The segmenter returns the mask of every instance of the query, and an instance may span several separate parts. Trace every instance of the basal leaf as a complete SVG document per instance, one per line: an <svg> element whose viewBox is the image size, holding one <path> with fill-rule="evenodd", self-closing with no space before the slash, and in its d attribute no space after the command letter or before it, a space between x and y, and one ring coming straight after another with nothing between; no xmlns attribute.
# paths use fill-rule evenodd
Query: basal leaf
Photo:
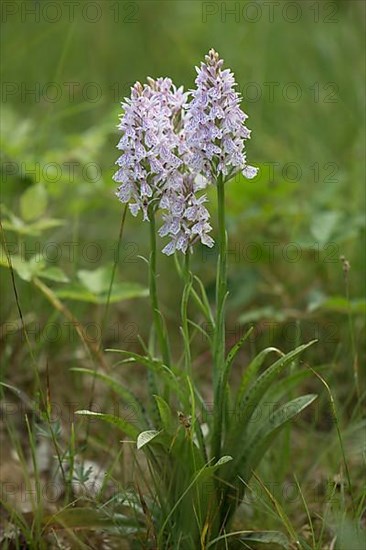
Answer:
<svg viewBox="0 0 366 550"><path fill-rule="evenodd" d="M303 396L299 397L281 406L267 419L259 426L257 430L253 430L248 439L240 455L235 459L235 463L242 473L242 477L246 482L250 479L252 470L255 470L274 438L287 423L299 414L318 397L313 394ZM240 461L244 461L244 466L240 467Z"/></svg>
<svg viewBox="0 0 366 550"><path fill-rule="evenodd" d="M262 366L264 362L268 355L272 353L276 353L280 355L284 355L281 351L276 348L272 347L268 347L261 351L250 363L246 368L240 383L236 399L238 405L249 385L255 377L257 373Z"/></svg>
<svg viewBox="0 0 366 550"><path fill-rule="evenodd" d="M118 395L122 398L124 403L127 407L129 416L133 414L135 418L139 421L141 428L145 427L147 424L147 420L145 416L143 406L133 392L126 388L117 380L103 373L89 369L76 367L69 370L81 373L87 374L102 381Z"/></svg>
<svg viewBox="0 0 366 550"><path fill-rule="evenodd" d="M228 379L230 372L231 367L236 356L239 351L247 339L253 331L253 327L250 327L238 341L234 345L230 350L227 356L225 363L225 367L223 376L224 386Z"/></svg>
<svg viewBox="0 0 366 550"><path fill-rule="evenodd" d="M254 381L244 394L237 402L235 409L237 413L237 419L229 433L230 450L232 445L237 445L239 441L244 434L245 430L259 403L266 392L281 373L288 365L296 357L316 341L311 341L309 343L299 346L279 359Z"/></svg>
<svg viewBox="0 0 366 550"><path fill-rule="evenodd" d="M86 410L79 410L74 413L82 416L98 418L104 421L117 427L124 433L130 437L136 439L138 435L139 431L136 427L129 422L121 418L111 414L100 413L92 411Z"/></svg>

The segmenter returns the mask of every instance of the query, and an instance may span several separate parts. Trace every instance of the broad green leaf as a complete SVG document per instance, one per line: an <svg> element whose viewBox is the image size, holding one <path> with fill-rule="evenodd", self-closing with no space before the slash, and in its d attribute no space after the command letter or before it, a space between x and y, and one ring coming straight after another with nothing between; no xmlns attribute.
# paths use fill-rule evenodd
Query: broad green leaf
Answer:
<svg viewBox="0 0 366 550"><path fill-rule="evenodd" d="M112 303L119 302L130 299L137 298L148 297L149 293L148 289L137 283L127 282L123 282L114 284L110 297L110 302ZM100 297L101 299L100 303L106 303L108 298L108 294L106 293Z"/></svg>
<svg viewBox="0 0 366 550"><path fill-rule="evenodd" d="M148 295L148 289L137 283L129 282L114 283L109 297L109 290L113 274L113 266L104 266L93 270L78 270L77 275L79 282L74 282L58 290L56 294L59 298L96 304L106 304L109 298L110 303L119 302L125 300L140 297L144 297Z"/></svg>
<svg viewBox="0 0 366 550"><path fill-rule="evenodd" d="M314 376L313 370L317 372L321 372L324 370L331 369L333 365L329 364L325 364L317 367L312 370L308 369L302 369L295 372L291 374L280 380L272 385L266 394L266 402L271 403L279 402L283 398L286 396L289 397L290 392L300 385L303 381L312 376Z"/></svg>
<svg viewBox="0 0 366 550"><path fill-rule="evenodd" d="M137 447L138 451L140 449L149 443L157 437L161 432L162 431L153 430L149 430L140 433L137 438Z"/></svg>
<svg viewBox="0 0 366 550"><path fill-rule="evenodd" d="M30 186L21 196L20 201L20 209L22 218L26 221L31 221L41 217L45 211L47 207L47 192L44 186L40 183Z"/></svg>
<svg viewBox="0 0 366 550"><path fill-rule="evenodd" d="M33 277L38 276L43 269L44 269L45 263L43 260L38 257L34 257L27 261L19 255L11 255L11 264L13 269L18 275L22 279L27 282L31 281ZM10 268L7 257L3 249L0 254L0 264L4 267Z"/></svg>
<svg viewBox="0 0 366 550"><path fill-rule="evenodd" d="M124 433L130 437L136 439L138 435L139 431L136 427L129 422L124 420L124 419L111 414L107 414L86 410L79 410L74 413L82 416L98 418L104 421L117 427Z"/></svg>
<svg viewBox="0 0 366 550"><path fill-rule="evenodd" d="M22 279L29 282L32 278L32 272L28 263L24 261L21 257L16 255L11 255L11 265L13 269L19 276ZM9 263L4 251L2 249L0 259L0 265L10 269Z"/></svg>
<svg viewBox="0 0 366 550"><path fill-rule="evenodd" d="M107 303L108 299L108 291L101 294L95 294L80 284L77 283L73 283L54 292L60 298L103 305ZM148 295L148 289L136 283L123 282L123 283L113 284L113 289L109 298L110 303L120 302L126 300L140 297L144 297Z"/></svg>
<svg viewBox="0 0 366 550"><path fill-rule="evenodd" d="M80 270L77 272L77 276L82 285L93 294L97 295L102 293L107 292L110 286L112 274L112 270L107 266L103 266L93 270Z"/></svg>
<svg viewBox="0 0 366 550"><path fill-rule="evenodd" d="M37 232L37 234L39 234L43 231L49 229L50 229L61 226L66 224L66 221L61 219L51 218L43 218L43 219L28 225L28 228L33 231Z"/></svg>
<svg viewBox="0 0 366 550"><path fill-rule="evenodd" d="M315 340L300 346L280 358L261 375L253 383L237 403L236 408L238 412L238 418L229 434L229 438L231 442L237 444L240 438L240 435L245 433L245 430L259 403L262 398L271 385L292 360L317 341Z"/></svg>
<svg viewBox="0 0 366 550"><path fill-rule="evenodd" d="M28 282L32 280L32 278L37 277L59 282L67 282L68 278L60 268L51 266L52 267L46 267L44 260L35 254L29 261L18 255L13 255L10 257L13 270L18 274L20 278ZM9 268L8 258L2 248L0 252L0 265Z"/></svg>
<svg viewBox="0 0 366 550"><path fill-rule="evenodd" d="M109 290L113 275L113 265L106 265L93 270L80 270L77 272L77 276L82 286L89 293L89 296L93 296L92 302L103 304L107 302ZM137 297L145 296L148 295L148 289L136 283L126 282L121 283L114 283L111 290L110 301L111 303ZM86 297L86 294L81 294L79 299L84 300L83 296ZM70 294L68 298L72 298Z"/></svg>
<svg viewBox="0 0 366 550"><path fill-rule="evenodd" d="M65 283L69 281L68 277L66 275L59 267L55 266L53 267L48 267L44 269L40 272L38 273L38 277L50 280L57 282L60 282Z"/></svg>
<svg viewBox="0 0 366 550"><path fill-rule="evenodd" d="M3 228L6 229L17 231L18 228L22 228L25 224L23 220L10 211L4 204L1 204L1 211L2 215L6 216L10 219L9 220L8 222L5 218L2 223L3 224Z"/></svg>
<svg viewBox="0 0 366 550"><path fill-rule="evenodd" d="M273 440L280 430L291 420L299 414L318 397L312 394L299 397L281 406L266 420L261 424L257 430L253 430L244 447L240 455L234 460L237 466L243 459L244 463L243 471L239 466L243 478L246 482L250 479L252 471L256 469L259 463Z"/></svg>
<svg viewBox="0 0 366 550"><path fill-rule="evenodd" d="M90 302L90 303L99 304L99 298L90 292L81 285L72 283L67 285L62 288L55 290L55 294L62 299L67 299L75 301Z"/></svg>
<svg viewBox="0 0 366 550"><path fill-rule="evenodd" d="M272 353L276 353L283 356L282 352L276 348L272 347L268 347L261 351L250 363L246 368L241 380L237 394L236 401L238 405L249 385L255 377L257 373L262 366L264 362L268 355Z"/></svg>
<svg viewBox="0 0 366 550"><path fill-rule="evenodd" d="M12 221L4 220L3 224L3 228L6 230L15 232L21 235L36 236L41 236L42 232L48 229L60 226L65 224L64 220L54 219L43 219L33 223L26 224L21 221L15 221L13 218ZM17 217L16 220L20 220Z"/></svg>

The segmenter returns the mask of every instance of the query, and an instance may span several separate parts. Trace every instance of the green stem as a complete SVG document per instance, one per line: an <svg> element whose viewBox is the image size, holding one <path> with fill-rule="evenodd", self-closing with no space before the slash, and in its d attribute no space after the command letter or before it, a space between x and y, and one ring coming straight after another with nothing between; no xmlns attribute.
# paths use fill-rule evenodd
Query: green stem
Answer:
<svg viewBox="0 0 366 550"><path fill-rule="evenodd" d="M216 307L217 344L216 349L217 356L216 361L216 382L220 377L220 373L222 373L225 355L225 310L224 308L227 290L227 239L225 223L225 192L223 179L221 175L217 181L218 218L218 243L219 247L218 268L218 273L216 291Z"/></svg>
<svg viewBox="0 0 366 550"><path fill-rule="evenodd" d="M191 357L190 346L190 339L188 319L188 303L191 291L191 287L192 285L191 281L190 264L190 250L187 250L184 261L184 277L185 285L183 293L181 309L182 324L182 328L184 341L184 346L185 368L187 374L191 377L192 373Z"/></svg>
<svg viewBox="0 0 366 550"><path fill-rule="evenodd" d="M227 237L225 223L225 193L223 177L220 175L217 180L218 231L218 239L219 253L217 267L216 294L216 323L214 343L214 363L213 380L214 402L214 419L212 449L213 455L217 461L221 455L221 439L223 412L223 404L225 389L222 383L222 376L224 368L225 358L225 305L227 290Z"/></svg>
<svg viewBox="0 0 366 550"><path fill-rule="evenodd" d="M155 330L159 345L160 351L162 355L163 361L166 366L170 366L171 363L169 346L161 312L160 311L157 292L157 287L156 280L157 276L156 263L156 231L155 216L154 212L149 212L150 230L150 242L151 248L149 268L149 290Z"/></svg>

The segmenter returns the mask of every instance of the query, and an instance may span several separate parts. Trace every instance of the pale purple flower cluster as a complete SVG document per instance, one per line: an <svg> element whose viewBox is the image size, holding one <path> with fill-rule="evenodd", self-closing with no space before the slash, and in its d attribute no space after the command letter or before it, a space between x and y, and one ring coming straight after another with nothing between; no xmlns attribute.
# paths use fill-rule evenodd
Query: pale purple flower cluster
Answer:
<svg viewBox="0 0 366 550"><path fill-rule="evenodd" d="M248 117L240 108L241 96L235 89L236 84L233 73L228 69L222 70L223 61L212 48L205 58L206 63L201 62L201 68L196 67L198 74L196 81L197 88L191 93L193 97L188 108L185 128L187 146L190 152L187 162L193 170L201 173L210 181L214 180L221 173L226 181L240 171L247 178L253 178L257 173L257 169L246 164L244 141L250 137L250 132L244 123Z"/></svg>
<svg viewBox="0 0 366 550"><path fill-rule="evenodd" d="M173 114L186 99L182 95L182 90L176 90L170 79L160 79L154 83L154 89L149 85L142 86L138 81L131 90L131 97L122 104L124 111L118 128L122 131L122 137L117 146L122 152L116 163L120 167L114 176L115 181L121 183L116 194L123 204L129 202L131 213L135 216L142 209L144 218L148 220L148 210L151 205L156 209L162 194L166 188L178 188L181 184L182 177L178 170L183 163L179 155L180 140L173 128Z"/></svg>
<svg viewBox="0 0 366 550"><path fill-rule="evenodd" d="M144 219L149 220L149 208L154 212L160 207L163 211L164 224L159 231L161 236L168 236L172 239L163 251L166 255L172 254L175 250L187 251L189 245L200 239L202 243L212 247L214 241L206 234L212 229L208 222L209 216L208 210L204 207L205 197L198 198L195 193L200 187L194 184L194 176L187 171L182 159L187 153L183 131L184 106L187 101L187 96L182 87L177 89L169 78L160 78L156 81L148 77L148 84L143 86L139 83L135 84L131 91L131 97L123 103L124 112L119 127L123 134L118 146L122 153L117 162L119 168L113 179L121 184L116 194L122 203L129 203L130 212L136 216L141 209Z"/></svg>
<svg viewBox="0 0 366 550"><path fill-rule="evenodd" d="M198 241L207 246L212 247L215 241L208 235L212 228L209 221L210 216L205 204L207 196L198 193L221 173L226 181L240 170L249 179L256 175L257 169L246 165L244 140L250 138L250 132L243 123L247 117L239 108L240 96L234 89L234 78L230 70L221 70L223 62L212 49L206 57L206 64L202 63L196 81L197 89L191 92L192 100L188 102L188 93L184 92L183 87L176 88L170 78L149 79L143 87L138 81L131 90L131 97L122 104L124 111L118 127L123 134L117 146L122 152L116 163L119 167L113 179L120 184L117 195L121 202L128 203L134 217L142 209L144 219L148 220L160 208L163 212L163 224L159 231L160 237L170 236L170 241L162 251L169 256L177 250L186 253L189 247Z"/></svg>
<svg viewBox="0 0 366 550"><path fill-rule="evenodd" d="M179 250L186 253L189 246L198 240L208 247L212 247L214 243L213 239L207 234L213 229L209 223L210 214L204 205L207 199L205 195L198 197L197 192L201 188L194 175L187 173L183 177L183 183L182 187L179 191L166 194L161 200L160 205L165 211L163 215L164 224L159 231L159 235L163 237L169 235L172 240L163 248L163 253L170 255Z"/></svg>

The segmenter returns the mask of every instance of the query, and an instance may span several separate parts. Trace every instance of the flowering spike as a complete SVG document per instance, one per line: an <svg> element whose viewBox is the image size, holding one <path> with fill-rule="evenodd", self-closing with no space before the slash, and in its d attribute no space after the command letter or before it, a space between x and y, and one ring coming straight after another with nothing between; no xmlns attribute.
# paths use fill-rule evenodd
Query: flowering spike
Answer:
<svg viewBox="0 0 366 550"><path fill-rule="evenodd" d="M138 81L131 89L131 97L122 103L124 112L122 116L118 127L122 132L122 136L117 146L122 152L116 163L120 167L114 176L114 180L120 184L117 193L118 198L124 203L130 202L130 212L136 216L141 209L144 219L148 219L148 209L151 205L156 209L160 198L165 186L169 180L173 185L179 177L178 170L183 161L176 155L180 141L173 128L172 119L186 98L181 89L176 90L169 78L161 78L156 81L149 79L149 84L143 86Z"/></svg>
<svg viewBox="0 0 366 550"><path fill-rule="evenodd" d="M222 70L223 61L215 50L211 49L205 57L205 63L201 63L196 80L197 88L192 91L192 100L188 106L185 128L187 146L190 151L187 161L193 171L202 173L210 182L221 173L227 181L240 171L247 178L253 178L257 173L257 168L247 165L244 145L244 141L250 138L250 131L244 124L247 116L240 108L241 96L235 89L236 84L233 73L228 69Z"/></svg>
<svg viewBox="0 0 366 550"><path fill-rule="evenodd" d="M176 88L170 78L147 78L147 84L136 83L131 89L131 96L122 103L124 111L118 127L123 133L117 147L122 152L116 163L119 167L113 178L120 184L117 194L122 203L129 203L130 212L135 216L142 210L144 220L149 220L159 208L163 211L163 224L159 231L160 237L168 236L171 240L162 251L169 255L180 249L185 254L191 245L200 240L202 244L211 247L215 243L209 235L211 229L209 212L205 206L206 196L199 196L198 192L221 175L224 182L240 171L248 180L257 174L257 168L246 164L244 141L250 137L250 132L244 123L247 116L240 108L240 96L235 90L236 85L232 71L223 68L223 61L215 50L211 49L197 70L196 89L191 92L192 100L188 102L189 93L183 91L183 87Z"/></svg>

